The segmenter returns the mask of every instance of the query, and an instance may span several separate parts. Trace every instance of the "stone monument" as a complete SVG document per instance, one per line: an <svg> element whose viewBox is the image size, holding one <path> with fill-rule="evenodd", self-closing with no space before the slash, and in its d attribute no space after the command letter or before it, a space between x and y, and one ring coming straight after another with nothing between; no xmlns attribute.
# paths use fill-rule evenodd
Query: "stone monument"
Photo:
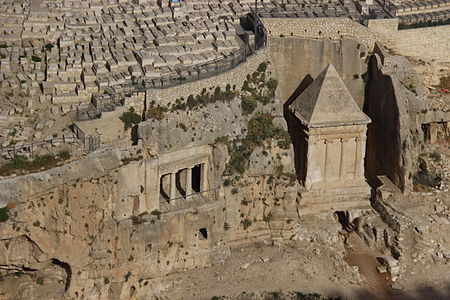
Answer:
<svg viewBox="0 0 450 300"><path fill-rule="evenodd" d="M371 122L370 118L361 111L333 65L328 65L317 77L289 106L289 111L295 116L297 136L299 140L295 151L300 160L298 173L303 186L299 193L299 215L305 215L338 211L350 209L362 209L369 208L370 188L364 177L364 164L367 124Z"/></svg>

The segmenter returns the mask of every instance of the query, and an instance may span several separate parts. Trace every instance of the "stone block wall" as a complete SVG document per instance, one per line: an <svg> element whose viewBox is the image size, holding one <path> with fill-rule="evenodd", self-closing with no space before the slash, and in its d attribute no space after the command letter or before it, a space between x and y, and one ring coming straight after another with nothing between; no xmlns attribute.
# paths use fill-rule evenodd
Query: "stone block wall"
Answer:
<svg viewBox="0 0 450 300"><path fill-rule="evenodd" d="M398 29L398 19L369 19L371 20L367 20L367 27L371 30L375 31L382 34L392 34L392 32L396 32Z"/></svg>
<svg viewBox="0 0 450 300"><path fill-rule="evenodd" d="M358 39L370 48L374 45L375 41L382 41L383 37L375 32L368 29L368 28L349 19L339 18L264 18L262 21L270 36L278 37L283 36L291 36L311 38L321 38L319 39L329 38L333 40L338 40L345 36L353 37Z"/></svg>
<svg viewBox="0 0 450 300"><path fill-rule="evenodd" d="M142 114L144 109L145 103L144 105L145 99L145 93L143 92L133 92L133 94L129 97L125 97L125 105L126 109L130 109L133 108L136 113L141 114Z"/></svg>
<svg viewBox="0 0 450 300"><path fill-rule="evenodd" d="M240 89L243 83L246 79L247 74L252 74L258 68L259 64L268 60L268 56L266 50L263 49L247 58L247 60L231 70L215 76L169 88L165 89L151 89L147 91L147 99L148 103L154 102L165 107L169 103L174 103L175 100L182 97L186 100L189 95L193 95L194 96L200 94L203 88L217 87L218 85L223 91L229 83L231 86L236 85L236 89Z"/></svg>
<svg viewBox="0 0 450 300"><path fill-rule="evenodd" d="M400 54L408 56L413 56L424 59L434 59L440 61L450 61L450 25L444 25L440 26L422 28L401 30L397 31L392 37L394 41L394 49Z"/></svg>
<svg viewBox="0 0 450 300"><path fill-rule="evenodd" d="M316 18L312 19L292 18L266 18L262 20L270 36L275 37L290 37L288 36L309 38L339 40L343 37L350 37L355 38L371 50L376 40L397 51L400 55L413 56L427 60L434 59L440 61L448 61L450 50L450 25L439 26L404 30L398 30L398 19L368 20L367 27L349 19L337 18Z"/></svg>

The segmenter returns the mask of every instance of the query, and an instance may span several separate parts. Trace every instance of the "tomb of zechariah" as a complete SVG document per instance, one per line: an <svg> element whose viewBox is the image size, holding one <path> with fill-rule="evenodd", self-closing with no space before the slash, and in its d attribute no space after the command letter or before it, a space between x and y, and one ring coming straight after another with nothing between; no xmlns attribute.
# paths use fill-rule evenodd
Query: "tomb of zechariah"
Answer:
<svg viewBox="0 0 450 300"><path fill-rule="evenodd" d="M371 122L370 118L361 111L334 66L330 64L316 78L289 106L289 110L295 116L296 152L296 160L298 160L298 171L303 187L299 193L300 197L299 210L300 215L346 209L369 208L370 188L364 177L364 162L367 124Z"/></svg>

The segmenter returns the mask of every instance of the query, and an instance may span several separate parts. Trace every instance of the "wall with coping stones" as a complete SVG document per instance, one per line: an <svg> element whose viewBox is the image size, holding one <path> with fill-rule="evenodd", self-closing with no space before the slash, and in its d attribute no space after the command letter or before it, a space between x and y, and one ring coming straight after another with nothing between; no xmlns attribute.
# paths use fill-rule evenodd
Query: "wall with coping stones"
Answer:
<svg viewBox="0 0 450 300"><path fill-rule="evenodd" d="M371 49L376 41L383 41L383 37L376 32L370 30L366 27L350 19L340 18L264 18L262 21L270 36L280 37L280 35L313 38L329 38L333 40L338 40L345 36L356 38L366 45Z"/></svg>
<svg viewBox="0 0 450 300"><path fill-rule="evenodd" d="M375 41L378 41L402 55L408 56L412 56L427 60L434 59L440 61L449 61L450 45L450 25L412 29L398 30L398 19L369 20L367 27L349 19L340 18L265 18L261 20L272 37L289 36L311 38L339 40L343 37L352 37L357 39L362 43L367 45L368 49L372 49Z"/></svg>
<svg viewBox="0 0 450 300"><path fill-rule="evenodd" d="M367 21L367 27L371 30L375 31L382 34L392 34L392 33L397 31L398 29L398 19L370 19L368 20Z"/></svg>
<svg viewBox="0 0 450 300"><path fill-rule="evenodd" d="M450 25L439 26L422 28L399 30L393 34L392 38L393 40L393 48L400 54L407 56L413 56L427 60L432 59L449 62L450 60Z"/></svg>
<svg viewBox="0 0 450 300"><path fill-rule="evenodd" d="M266 50L267 49L263 49L258 51L258 52L247 58L247 60L231 70L215 76L200 80L165 89L151 89L147 91L147 99L148 103L154 101L158 104L166 107L168 103L174 103L176 99L184 97L185 101L189 95L197 95L201 93L204 88L208 89L211 87L216 88L218 85L223 91L227 84L236 85L236 90L240 90L243 83L246 79L247 74L251 74L256 71L260 63L270 60Z"/></svg>

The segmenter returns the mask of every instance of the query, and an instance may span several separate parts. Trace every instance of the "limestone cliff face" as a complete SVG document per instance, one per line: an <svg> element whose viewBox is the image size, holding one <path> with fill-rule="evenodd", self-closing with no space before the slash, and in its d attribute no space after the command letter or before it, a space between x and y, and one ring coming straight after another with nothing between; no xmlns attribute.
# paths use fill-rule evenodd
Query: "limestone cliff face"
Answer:
<svg viewBox="0 0 450 300"><path fill-rule="evenodd" d="M364 106L364 111L372 120L368 130L368 136L366 160L366 175L374 181L376 175L386 175L404 192L412 189L412 176L417 169L420 146L423 142L423 137L421 133L420 120L421 111L426 107L426 100L424 88L422 82L405 58L391 55L379 47L376 47L376 53L370 60L368 81L366 87L366 94Z"/></svg>
<svg viewBox="0 0 450 300"><path fill-rule="evenodd" d="M0 181L0 207L8 207L9 220L0 223L0 263L2 267L0 289L6 297L22 299L33 296L49 299L75 298L100 299L125 299L148 298L161 287L157 279L168 273L222 263L229 253L230 246L270 237L288 236L296 220L296 183L293 168L293 150L283 133L286 126L281 116L281 105L275 100L266 106L258 105L253 113L244 115L238 98L235 104L212 104L187 114L192 123L186 121L186 127L175 124L187 119L177 119L177 112L169 114L164 121L144 123L140 132L146 136L137 147L121 150L107 149L61 167L42 172ZM203 154L207 157L209 186L213 191L203 194L207 199L203 202L196 198L193 203L178 199L180 206L163 206L158 190L162 168ZM243 172L232 171L230 165L239 153L233 150L243 143L248 146L248 157L233 167L243 166ZM188 142L191 136L195 137L193 142ZM249 132L261 134L249 136Z"/></svg>

